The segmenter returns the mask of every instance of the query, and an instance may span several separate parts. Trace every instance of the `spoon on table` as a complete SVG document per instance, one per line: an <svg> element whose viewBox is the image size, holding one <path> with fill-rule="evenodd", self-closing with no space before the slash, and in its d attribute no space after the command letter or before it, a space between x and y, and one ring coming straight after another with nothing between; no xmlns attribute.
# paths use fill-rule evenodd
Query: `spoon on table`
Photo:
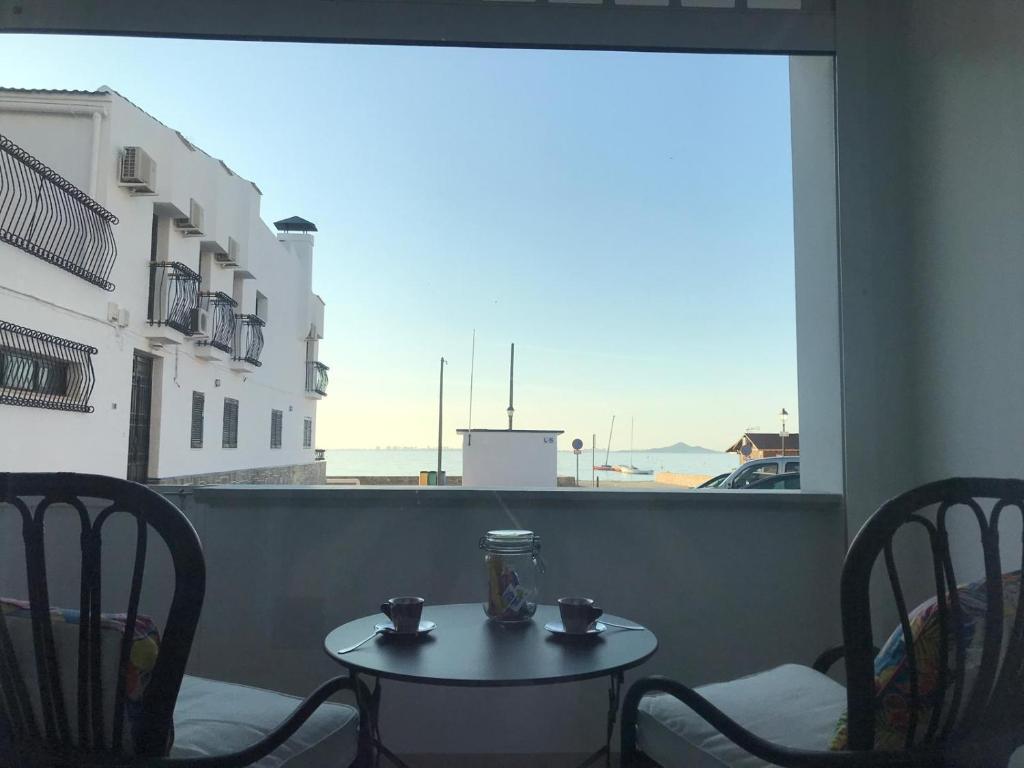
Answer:
<svg viewBox="0 0 1024 768"><path fill-rule="evenodd" d="M360 647L375 637L383 632L383 629L376 629L373 633L361 641L353 645L336 651L336 655L342 655L352 651Z"/></svg>
<svg viewBox="0 0 1024 768"><path fill-rule="evenodd" d="M632 626L619 624L608 621L602 618L597 621L607 626L626 630L643 631L647 628L637 625Z"/></svg>

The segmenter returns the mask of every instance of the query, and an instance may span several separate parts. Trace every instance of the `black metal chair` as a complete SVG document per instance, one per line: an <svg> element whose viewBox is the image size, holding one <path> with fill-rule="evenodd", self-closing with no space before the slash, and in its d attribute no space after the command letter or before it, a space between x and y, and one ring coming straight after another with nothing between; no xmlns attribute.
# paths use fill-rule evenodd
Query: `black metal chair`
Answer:
<svg viewBox="0 0 1024 768"><path fill-rule="evenodd" d="M332 694L354 688L348 676L326 681L256 742L225 754L177 759L167 756L179 697L187 663L203 603L205 587L205 561L197 533L183 514L164 498L142 485L103 476L64 473L0 474L0 512L13 510L19 518L23 536L31 630L30 648L25 649L28 633L10 625L27 619L7 619L0 610L0 765L33 768L57 766L127 766L154 765L229 768L251 765L286 744ZM165 542L174 570L173 593L158 653L143 695L137 723L133 724L132 754L125 753L123 736L126 728L125 676L139 611L150 529ZM61 506L73 510L81 552L77 652L71 662L55 646L48 579L44 525L48 510ZM112 518L124 515L134 531L135 552L112 554L132 563L117 670L103 669L101 646L101 597L112 585L101 584L105 527ZM292 700L279 694L203 680L214 685L277 697L274 711L291 711ZM111 716L109 684L116 679ZM226 712L238 707L238 702L225 701ZM21 657L15 647L21 637ZM26 663L36 672L25 674Z"/></svg>
<svg viewBox="0 0 1024 768"><path fill-rule="evenodd" d="M956 478L928 484L888 501L871 517L856 536L846 557L841 580L841 602L844 645L824 652L810 669L795 668L811 686L820 685L828 699L828 685L837 686L842 706L848 713L848 750L829 751L827 738L816 748L787 746L761 737L709 699L722 700L720 685L695 690L664 677L649 677L633 683L624 700L621 741L624 766L655 765L638 747L638 720L644 695L662 691L685 705L682 710L703 728L716 732L716 748L729 742L740 749L732 755L746 766L769 764L790 768L858 766L1006 766L1014 750L1024 744L1024 599L1020 599L1011 625L1004 626L999 529L1007 510L1024 519L1024 481L976 478ZM877 561L882 558L904 638L912 637L904 591L895 562L893 539L904 526L925 535L932 563L926 577L934 585L940 637L938 674L935 705L926 721L916 722L921 701L918 680L920 670L912 642L907 642L906 660L911 682L911 713L903 750L875 750L876 697L871 602L871 573ZM984 564L984 635L978 667L967 676L963 633L950 631L963 626L964 616L959 602L947 524L954 509L964 512L980 532L980 551ZM845 691L824 675L836 661L845 657L848 684ZM718 757L714 765L731 765L735 761ZM654 696L645 703L648 708L662 697ZM746 711L746 722L758 721ZM774 704L767 700L762 710Z"/></svg>

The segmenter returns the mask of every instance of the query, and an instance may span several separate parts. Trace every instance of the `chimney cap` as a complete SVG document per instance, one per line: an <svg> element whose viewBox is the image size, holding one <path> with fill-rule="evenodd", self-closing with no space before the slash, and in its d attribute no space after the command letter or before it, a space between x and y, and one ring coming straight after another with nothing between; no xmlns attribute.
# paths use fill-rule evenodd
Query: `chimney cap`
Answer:
<svg viewBox="0 0 1024 768"><path fill-rule="evenodd" d="M293 216L273 223L275 227L279 232L318 232L317 228L315 224L307 220L297 216Z"/></svg>

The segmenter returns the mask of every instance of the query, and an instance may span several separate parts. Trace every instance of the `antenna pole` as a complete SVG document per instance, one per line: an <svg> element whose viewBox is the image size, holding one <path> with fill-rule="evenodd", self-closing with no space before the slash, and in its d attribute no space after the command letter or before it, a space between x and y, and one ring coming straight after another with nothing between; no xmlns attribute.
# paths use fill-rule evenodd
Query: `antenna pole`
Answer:
<svg viewBox="0 0 1024 768"><path fill-rule="evenodd" d="M507 410L508 418L508 428L511 432L513 428L513 416L514 412L513 403L513 392L514 370L514 342L511 346L510 373L509 400L509 405Z"/></svg>
<svg viewBox="0 0 1024 768"><path fill-rule="evenodd" d="M447 362L444 357L440 357L440 376L439 399L438 430L437 469L436 484L439 485L445 484L442 481L442 457L443 415L443 381L444 367Z"/></svg>
<svg viewBox="0 0 1024 768"><path fill-rule="evenodd" d="M475 329L473 329L471 355L471 369L469 395L469 411L468 422L467 445L471 445L472 435L472 416L473 394L474 375L475 365Z"/></svg>

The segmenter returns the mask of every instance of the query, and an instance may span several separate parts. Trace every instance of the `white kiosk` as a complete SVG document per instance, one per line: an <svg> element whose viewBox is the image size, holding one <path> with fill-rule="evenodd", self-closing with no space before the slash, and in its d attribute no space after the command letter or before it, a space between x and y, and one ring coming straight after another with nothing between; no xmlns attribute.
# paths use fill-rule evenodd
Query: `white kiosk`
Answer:
<svg viewBox="0 0 1024 768"><path fill-rule="evenodd" d="M463 436L462 456L463 460L462 486L467 487L542 488L557 488L557 436L563 434L562 430L458 429L457 433Z"/></svg>

